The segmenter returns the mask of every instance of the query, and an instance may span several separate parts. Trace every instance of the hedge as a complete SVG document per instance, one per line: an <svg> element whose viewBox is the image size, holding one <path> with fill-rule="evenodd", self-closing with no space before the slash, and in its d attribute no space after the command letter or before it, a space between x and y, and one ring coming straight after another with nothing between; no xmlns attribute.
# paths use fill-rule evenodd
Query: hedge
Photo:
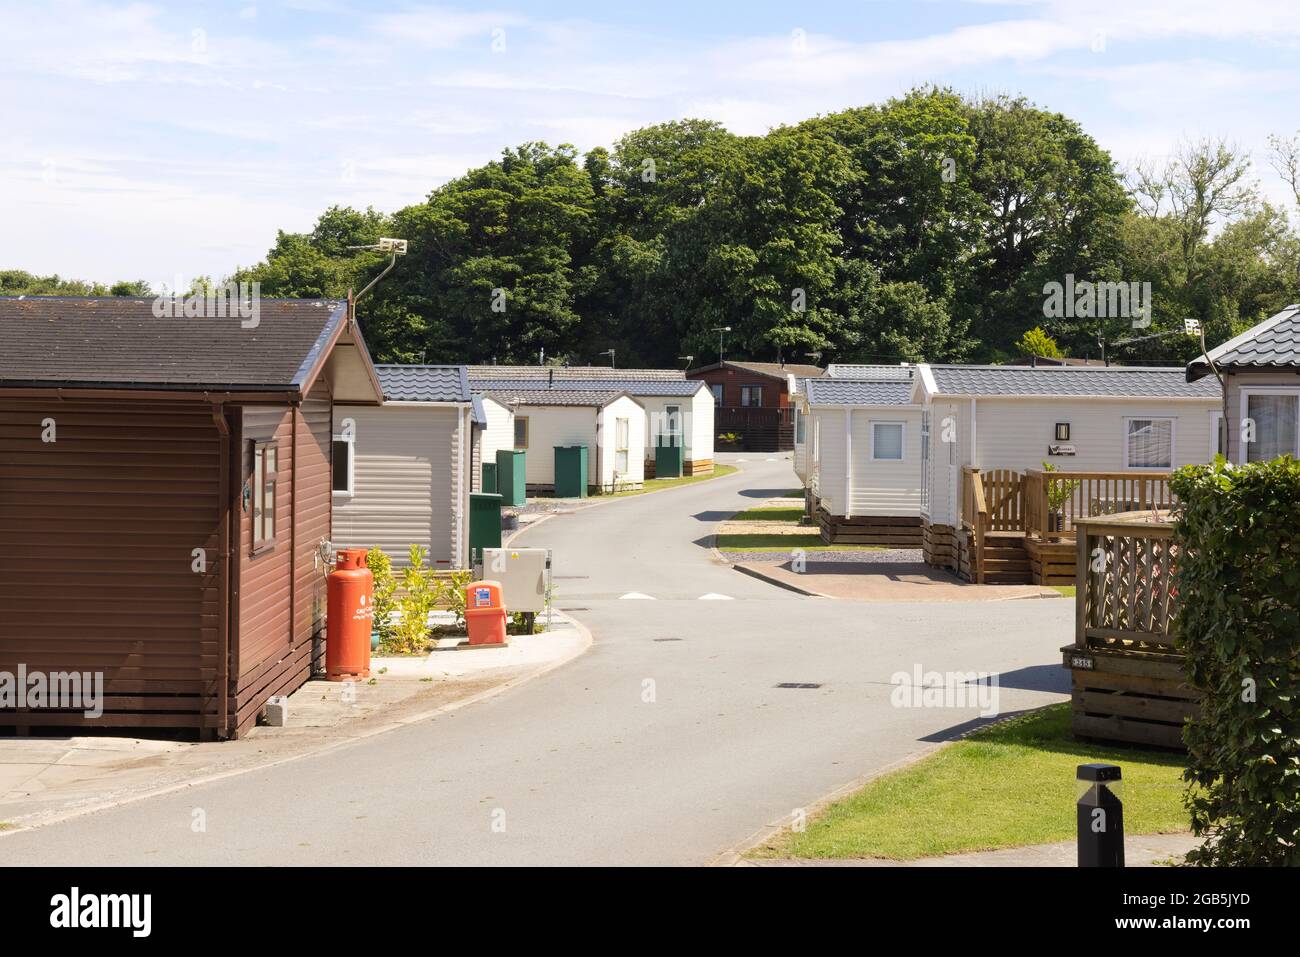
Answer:
<svg viewBox="0 0 1300 957"><path fill-rule="evenodd" d="M1194 864L1228 866L1300 865L1300 474L1300 462L1288 457L1238 467L1224 463L1179 469L1170 483L1177 500L1175 534L1181 550L1175 576L1180 608L1174 632L1185 656L1190 682L1205 693L1202 712L1183 729L1189 755L1186 800L1194 833L1207 841L1187 858Z"/></svg>

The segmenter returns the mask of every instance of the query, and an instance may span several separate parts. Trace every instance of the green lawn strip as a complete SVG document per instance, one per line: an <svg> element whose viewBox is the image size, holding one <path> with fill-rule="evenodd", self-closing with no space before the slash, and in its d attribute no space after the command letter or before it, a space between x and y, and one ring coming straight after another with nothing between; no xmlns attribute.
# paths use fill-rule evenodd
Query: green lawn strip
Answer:
<svg viewBox="0 0 1300 957"><path fill-rule="evenodd" d="M793 523L797 525L804 513L802 508L796 507L761 507L744 511L732 517L729 521L767 521Z"/></svg>
<svg viewBox="0 0 1300 957"><path fill-rule="evenodd" d="M1054 585L1052 586L1046 586L1055 590L1065 597L1070 597L1072 598L1076 596L1076 586L1058 586Z"/></svg>
<svg viewBox="0 0 1300 957"><path fill-rule="evenodd" d="M718 478L735 473L738 469L733 466L715 464L712 472L670 479L646 479L641 489L633 489L601 495L601 498L623 497L642 494L653 491L687 485Z"/></svg>
<svg viewBox="0 0 1300 957"><path fill-rule="evenodd" d="M916 764L873 781L857 793L830 806L800 833L784 832L750 855L759 857L915 859L919 857L1065 841L1075 838L1076 765L1098 761L1120 764L1126 834L1183 832L1190 826L1182 804L1184 755L1174 753L1077 742L1069 735L1070 705L1061 703L990 727L945 747Z"/></svg>
<svg viewBox="0 0 1300 957"><path fill-rule="evenodd" d="M883 546L862 545L826 544L817 533L796 534L774 533L765 534L757 533L720 534L716 536L715 547L721 551L786 551L796 548L812 551L880 550Z"/></svg>

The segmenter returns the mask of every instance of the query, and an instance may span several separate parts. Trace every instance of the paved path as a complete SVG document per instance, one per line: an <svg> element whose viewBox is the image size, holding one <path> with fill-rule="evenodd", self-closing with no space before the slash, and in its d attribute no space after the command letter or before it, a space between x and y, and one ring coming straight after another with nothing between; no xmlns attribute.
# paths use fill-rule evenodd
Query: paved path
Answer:
<svg viewBox="0 0 1300 957"><path fill-rule="evenodd" d="M900 862L877 859L851 859L831 860L809 859L772 859L743 861L743 866L806 867L830 866L837 867L895 867L926 868L967 867L1077 867L1077 844L1073 841L998 850L959 853ZM1201 840L1188 833L1127 836L1125 840L1125 867L1167 866L1172 862L1179 862L1191 850L1201 844Z"/></svg>
<svg viewBox="0 0 1300 957"><path fill-rule="evenodd" d="M631 497L549 519L523 532L518 544L550 544L556 551L558 603L593 630L595 646L565 667L485 702L330 752L0 839L0 860L10 864L551 864L702 863L838 787L970 728L978 721L975 709L901 709L890 706L891 674L904 670L999 671L1004 713L1063 699L1065 684L1057 649L1071 637L1070 603L1062 601L961 604L868 604L805 598L719 565L705 546L716 521L797 484L787 457L746 463L739 474L662 493ZM195 808L205 811L206 831L192 829ZM821 687L778 688L784 682Z"/></svg>

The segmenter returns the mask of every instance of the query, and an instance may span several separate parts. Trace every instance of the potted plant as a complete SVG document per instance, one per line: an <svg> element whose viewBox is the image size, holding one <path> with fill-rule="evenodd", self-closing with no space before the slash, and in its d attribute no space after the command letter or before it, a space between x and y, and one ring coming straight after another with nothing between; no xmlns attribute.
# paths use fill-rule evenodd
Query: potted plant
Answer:
<svg viewBox="0 0 1300 957"><path fill-rule="evenodd" d="M720 450L731 451L738 451L742 450L743 437L739 433L731 432L725 432L718 434L716 440L716 448Z"/></svg>
<svg viewBox="0 0 1300 957"><path fill-rule="evenodd" d="M1064 506L1081 483L1076 480L1061 482L1047 482L1045 477L1048 513L1046 517L1048 537L1050 541L1060 541L1064 523ZM1042 465L1045 474L1059 471L1056 465L1043 460Z"/></svg>

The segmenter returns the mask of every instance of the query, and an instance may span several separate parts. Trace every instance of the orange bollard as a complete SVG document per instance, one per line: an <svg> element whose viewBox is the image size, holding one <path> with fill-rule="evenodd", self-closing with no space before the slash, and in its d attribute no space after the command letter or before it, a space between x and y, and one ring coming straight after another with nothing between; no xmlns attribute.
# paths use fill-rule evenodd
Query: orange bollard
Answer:
<svg viewBox="0 0 1300 957"><path fill-rule="evenodd" d="M367 549L340 549L337 554L335 569L328 577L328 608L326 654L326 679L339 681L368 676L370 672L370 638L373 620L373 576L366 564Z"/></svg>
<svg viewBox="0 0 1300 957"><path fill-rule="evenodd" d="M472 647L506 645L506 610L502 600L500 583L491 579L471 583L466 590L466 609L465 613L468 635L468 645Z"/></svg>

